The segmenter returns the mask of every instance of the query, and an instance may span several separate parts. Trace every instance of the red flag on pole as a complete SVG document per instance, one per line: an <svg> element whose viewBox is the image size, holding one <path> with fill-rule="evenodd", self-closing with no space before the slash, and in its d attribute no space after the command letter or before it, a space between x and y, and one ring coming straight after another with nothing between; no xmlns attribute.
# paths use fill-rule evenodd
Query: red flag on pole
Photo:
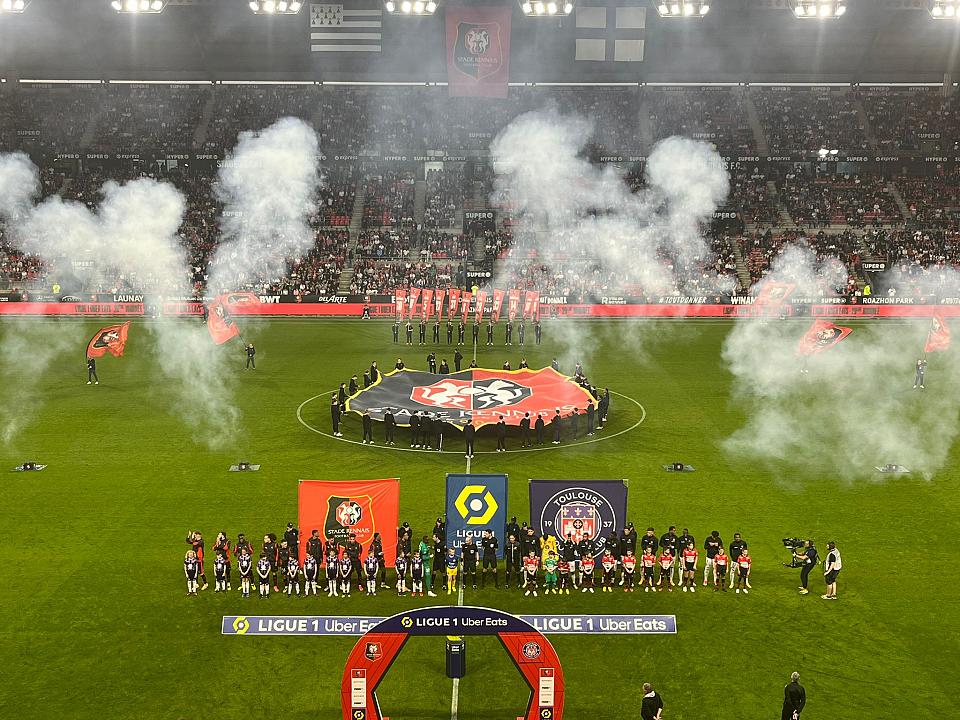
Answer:
<svg viewBox="0 0 960 720"><path fill-rule="evenodd" d="M406 288L398 288L395 292L395 303L397 319L398 321L402 321L404 317L404 313L406 305L407 293Z"/></svg>
<svg viewBox="0 0 960 720"><path fill-rule="evenodd" d="M433 288L424 288L422 292L422 315L425 320L429 321L433 310Z"/></svg>
<svg viewBox="0 0 960 720"><path fill-rule="evenodd" d="M468 320L469 313L470 307L471 297L469 293L464 292L461 296L461 300L462 320L465 324Z"/></svg>
<svg viewBox="0 0 960 720"><path fill-rule="evenodd" d="M798 352L803 355L813 355L832 348L845 338L853 329L838 326L833 323L822 319L817 319L800 340Z"/></svg>
<svg viewBox="0 0 960 720"><path fill-rule="evenodd" d="M756 297L754 301L754 306L763 306L776 308L784 304L797 285L790 283L785 283L772 281L768 281L764 285L760 292Z"/></svg>
<svg viewBox="0 0 960 720"><path fill-rule="evenodd" d="M951 339L950 330L942 314L938 313L933 316L931 329L930 329L924 349L925 353L949 349Z"/></svg>
<svg viewBox="0 0 960 720"><path fill-rule="evenodd" d="M508 293L508 318L512 321L516 319L520 304L520 290L517 288L511 288Z"/></svg>
<svg viewBox="0 0 960 720"><path fill-rule="evenodd" d="M449 292L448 311L448 318L451 320L455 319L459 309L459 304L461 293L461 288L450 288Z"/></svg>
<svg viewBox="0 0 960 720"><path fill-rule="evenodd" d="M409 315L411 319L415 317L415 308L420 298L421 288L417 287L411 287L409 297Z"/></svg>
<svg viewBox="0 0 960 720"><path fill-rule="evenodd" d="M122 357L127 339L130 322L120 324L107 326L98 330L88 344L87 353L87 358L99 358L108 352L116 357Z"/></svg>
<svg viewBox="0 0 960 720"><path fill-rule="evenodd" d="M445 289L435 289L435 307L438 321L442 320L442 315L444 304L444 297Z"/></svg>
<svg viewBox="0 0 960 720"><path fill-rule="evenodd" d="M493 291L493 302L491 316L493 322L495 323L499 322L504 296L504 291L495 289Z"/></svg>
<svg viewBox="0 0 960 720"><path fill-rule="evenodd" d="M487 295L487 290L479 290L477 294L475 313L475 321L479 324L482 320Z"/></svg>

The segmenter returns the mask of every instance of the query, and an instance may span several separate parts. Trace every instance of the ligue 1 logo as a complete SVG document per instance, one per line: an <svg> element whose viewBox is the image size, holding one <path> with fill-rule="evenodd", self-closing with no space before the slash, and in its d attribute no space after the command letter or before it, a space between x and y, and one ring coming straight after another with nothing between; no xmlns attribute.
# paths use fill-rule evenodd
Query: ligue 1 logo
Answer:
<svg viewBox="0 0 960 720"><path fill-rule="evenodd" d="M570 487L553 495L544 505L540 521L540 530L544 536L551 534L563 540L569 534L576 543L587 537L592 541L594 548L594 557L602 551L605 537L619 526L615 511L606 497L588 488L580 487Z"/></svg>
<svg viewBox="0 0 960 720"><path fill-rule="evenodd" d="M524 644L521 651L525 659L530 660L535 660L541 655L541 646L536 642L532 641Z"/></svg>
<svg viewBox="0 0 960 720"><path fill-rule="evenodd" d="M341 503L336 510L336 517L338 522L345 527L351 527L359 523L362 517L362 510L359 504L352 500L348 500Z"/></svg>

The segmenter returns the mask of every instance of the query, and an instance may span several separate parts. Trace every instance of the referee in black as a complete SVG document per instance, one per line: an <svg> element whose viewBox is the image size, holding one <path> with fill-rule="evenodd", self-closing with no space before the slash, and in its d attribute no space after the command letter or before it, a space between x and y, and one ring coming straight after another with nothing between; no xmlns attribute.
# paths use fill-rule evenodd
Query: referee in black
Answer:
<svg viewBox="0 0 960 720"><path fill-rule="evenodd" d="M791 675L790 682L784 688L784 697L782 709L781 720L800 720L800 716L806 702L805 691L804 687L799 684L799 673L794 671Z"/></svg>

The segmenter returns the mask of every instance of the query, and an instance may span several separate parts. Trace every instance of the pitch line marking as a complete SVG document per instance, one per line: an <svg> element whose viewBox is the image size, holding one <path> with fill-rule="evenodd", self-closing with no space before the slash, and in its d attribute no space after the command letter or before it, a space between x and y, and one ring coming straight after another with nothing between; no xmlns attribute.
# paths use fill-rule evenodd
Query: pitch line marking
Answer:
<svg viewBox="0 0 960 720"><path fill-rule="evenodd" d="M521 448L506 451L506 453L519 453L558 450L610 440L634 430L645 421L647 413L643 405L635 399L612 390L610 395L615 395L634 404L641 409L641 418L630 426L613 434L586 440L580 440L558 446ZM302 402L298 407L296 413L297 418L301 425L315 433L337 441L353 444L365 444L346 438L336 438L330 433L317 429L305 421L302 416L303 408L318 398L327 397L334 391L328 391L309 398ZM382 443L371 446L381 449L410 452L427 453L459 454L459 452L451 450L433 451L391 446ZM475 454L497 454L496 450L491 451L475 451Z"/></svg>

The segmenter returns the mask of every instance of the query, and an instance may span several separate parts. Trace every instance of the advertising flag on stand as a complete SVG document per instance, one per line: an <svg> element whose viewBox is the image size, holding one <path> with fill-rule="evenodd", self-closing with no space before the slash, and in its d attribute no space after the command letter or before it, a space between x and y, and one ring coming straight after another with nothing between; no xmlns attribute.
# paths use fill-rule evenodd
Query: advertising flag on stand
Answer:
<svg viewBox="0 0 960 720"><path fill-rule="evenodd" d="M404 288L398 288L395 292L395 302L397 318L398 322L404 320L404 313L406 305L407 295L407 290Z"/></svg>
<svg viewBox="0 0 960 720"><path fill-rule="evenodd" d="M107 326L97 331L88 343L86 354L87 358L99 358L108 352L117 358L123 355L128 334L130 322L125 323Z"/></svg>
<svg viewBox="0 0 960 720"><path fill-rule="evenodd" d="M365 558L375 533L381 533L386 566L391 567L395 564L397 536L395 530L399 525L399 479L381 479L362 481L328 481L300 480L298 491L299 525L305 537L309 537L314 529L319 530L322 539L345 543L352 532L363 549L361 558ZM306 542L300 542L300 560L302 564L306 552Z"/></svg>
<svg viewBox="0 0 960 720"><path fill-rule="evenodd" d="M448 300L448 318L451 320L455 320L459 309L459 304L461 293L461 289L457 288L450 288Z"/></svg>
<svg viewBox="0 0 960 720"><path fill-rule="evenodd" d="M429 321L430 320L433 308L433 288L424 288L422 292L422 314L425 320Z"/></svg>
<svg viewBox="0 0 960 720"><path fill-rule="evenodd" d="M819 353L834 347L850 333L853 329L839 326L825 320L817 319L800 340L798 351L801 355L811 355Z"/></svg>
<svg viewBox="0 0 960 720"><path fill-rule="evenodd" d="M465 324L468 320L469 314L470 309L471 297L469 293L464 292L461 296L461 302L462 320Z"/></svg>
<svg viewBox="0 0 960 720"><path fill-rule="evenodd" d="M502 558L506 539L507 505L507 475L446 474L446 546L459 551L467 537L472 537L478 547L485 531L492 530L499 543L497 557Z"/></svg>
<svg viewBox="0 0 960 720"><path fill-rule="evenodd" d="M411 287L409 294L409 316L412 320L416 315L415 308L419 301L421 292L421 288L417 287Z"/></svg>
<svg viewBox="0 0 960 720"><path fill-rule="evenodd" d="M520 301L520 290L517 288L513 288L508 291L508 317L511 321L515 320L519 309Z"/></svg>
<svg viewBox="0 0 960 720"><path fill-rule="evenodd" d="M491 315L492 321L495 323L499 321L504 297L504 290L493 289L493 301Z"/></svg>
<svg viewBox="0 0 960 720"><path fill-rule="evenodd" d="M436 312L438 321L442 319L443 310L444 304L444 289L435 289L435 297L434 299Z"/></svg>
<svg viewBox="0 0 960 720"><path fill-rule="evenodd" d="M530 522L537 533L545 538L551 534L561 541L569 534L576 543L585 538L592 542L595 556L602 552L605 539L613 532L620 533L626 525L627 495L627 485L625 480L547 480L531 479L529 483L530 505Z"/></svg>
<svg viewBox="0 0 960 720"><path fill-rule="evenodd" d="M448 5L445 10L448 78L448 90L450 96L507 98L508 93L511 21L513 8L509 6L469 7L458 5Z"/></svg>
<svg viewBox="0 0 960 720"><path fill-rule="evenodd" d="M924 350L925 353L949 349L951 339L949 326L947 324L945 318L938 313L933 316L931 328L928 334Z"/></svg>
<svg viewBox="0 0 960 720"><path fill-rule="evenodd" d="M481 323L487 296L487 290L479 290L477 294L475 313L475 322Z"/></svg>

